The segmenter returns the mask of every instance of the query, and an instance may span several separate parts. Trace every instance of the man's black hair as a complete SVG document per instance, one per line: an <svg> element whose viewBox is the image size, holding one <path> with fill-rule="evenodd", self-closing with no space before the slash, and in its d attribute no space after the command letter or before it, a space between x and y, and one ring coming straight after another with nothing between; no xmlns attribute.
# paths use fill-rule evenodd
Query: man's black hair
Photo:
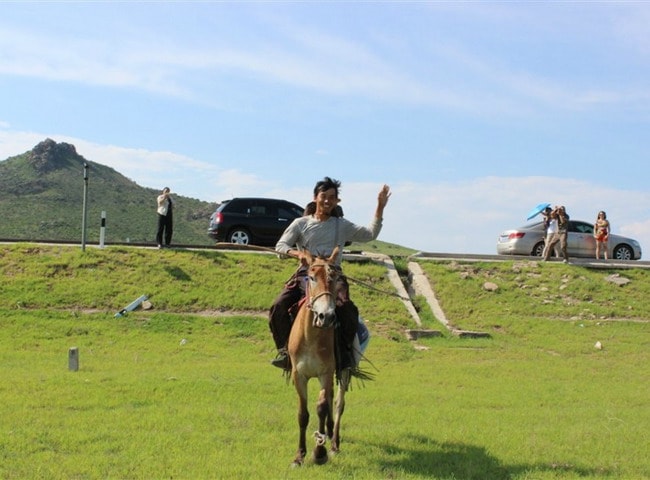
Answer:
<svg viewBox="0 0 650 480"><path fill-rule="evenodd" d="M329 177L324 177L322 181L317 182L314 191L314 197L316 197L319 192L323 192L331 189L335 189L337 199L339 196L339 189L341 185L340 181L333 179Z"/></svg>

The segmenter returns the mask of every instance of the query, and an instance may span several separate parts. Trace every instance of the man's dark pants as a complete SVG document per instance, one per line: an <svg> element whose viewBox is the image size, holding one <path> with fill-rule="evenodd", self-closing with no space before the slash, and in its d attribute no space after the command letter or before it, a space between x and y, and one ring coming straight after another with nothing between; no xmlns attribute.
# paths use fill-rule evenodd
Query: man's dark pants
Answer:
<svg viewBox="0 0 650 480"><path fill-rule="evenodd" d="M285 285L283 290L274 301L269 313L269 325L277 350L286 348L293 321L292 312L297 313L297 304L304 295L301 285L307 272L298 271ZM338 288L336 312L338 323L338 338L341 342L347 355L342 355L342 368L352 366L353 359L352 355L354 338L358 329L358 320L359 316L358 309L349 298L349 284L342 276Z"/></svg>

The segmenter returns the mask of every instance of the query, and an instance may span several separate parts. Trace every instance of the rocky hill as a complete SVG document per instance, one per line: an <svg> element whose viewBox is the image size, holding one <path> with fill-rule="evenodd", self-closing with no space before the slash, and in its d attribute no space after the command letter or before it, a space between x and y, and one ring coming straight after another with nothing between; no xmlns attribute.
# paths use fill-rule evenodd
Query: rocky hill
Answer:
<svg viewBox="0 0 650 480"><path fill-rule="evenodd" d="M84 191L84 164L88 165L87 230L86 238L89 243L97 243L99 239L102 210L107 214L105 240L108 245L112 242L155 243L156 221L155 207L158 190L139 186L113 169L80 156L73 145L46 139L31 150L0 162L0 239L76 241L81 241ZM207 236L209 216L216 209L216 204L185 197L175 196L178 207L176 212L173 244L209 245L213 243Z"/></svg>

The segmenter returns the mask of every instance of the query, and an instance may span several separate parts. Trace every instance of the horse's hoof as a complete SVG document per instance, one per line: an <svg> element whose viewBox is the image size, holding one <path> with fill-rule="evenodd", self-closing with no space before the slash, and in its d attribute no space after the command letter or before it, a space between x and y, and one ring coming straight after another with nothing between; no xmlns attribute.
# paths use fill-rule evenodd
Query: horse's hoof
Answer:
<svg viewBox="0 0 650 480"><path fill-rule="evenodd" d="M292 468L298 468L302 466L302 461L298 460L294 460L291 465Z"/></svg>
<svg viewBox="0 0 650 480"><path fill-rule="evenodd" d="M328 459L328 454L327 450L324 445L319 445L314 449L313 454L313 460L315 464L320 465L327 463Z"/></svg>

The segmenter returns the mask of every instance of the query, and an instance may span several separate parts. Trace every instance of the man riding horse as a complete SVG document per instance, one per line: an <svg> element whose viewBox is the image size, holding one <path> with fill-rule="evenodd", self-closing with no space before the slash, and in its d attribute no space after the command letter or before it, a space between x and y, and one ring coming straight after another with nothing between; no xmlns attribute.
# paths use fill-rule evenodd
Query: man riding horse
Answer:
<svg viewBox="0 0 650 480"><path fill-rule="evenodd" d="M384 184L379 193L374 217L367 227L357 225L340 216L339 197L340 181L326 177L315 184L313 201L315 205L315 211L292 221L275 246L277 252L299 258L301 263L272 305L269 315L269 324L278 352L272 364L286 371L290 370L290 362L285 348L291 331L293 310L304 295L305 276L307 271L307 261L304 251L309 251L313 255L329 257L337 246L339 251L334 263L336 268L340 268L343 245L348 242L368 242L377 238L382 226L383 212L391 193L388 186ZM337 290L336 310L339 326L340 359L339 370L355 366L353 344L358 327L358 310L349 297L349 287L346 278L341 274Z"/></svg>

